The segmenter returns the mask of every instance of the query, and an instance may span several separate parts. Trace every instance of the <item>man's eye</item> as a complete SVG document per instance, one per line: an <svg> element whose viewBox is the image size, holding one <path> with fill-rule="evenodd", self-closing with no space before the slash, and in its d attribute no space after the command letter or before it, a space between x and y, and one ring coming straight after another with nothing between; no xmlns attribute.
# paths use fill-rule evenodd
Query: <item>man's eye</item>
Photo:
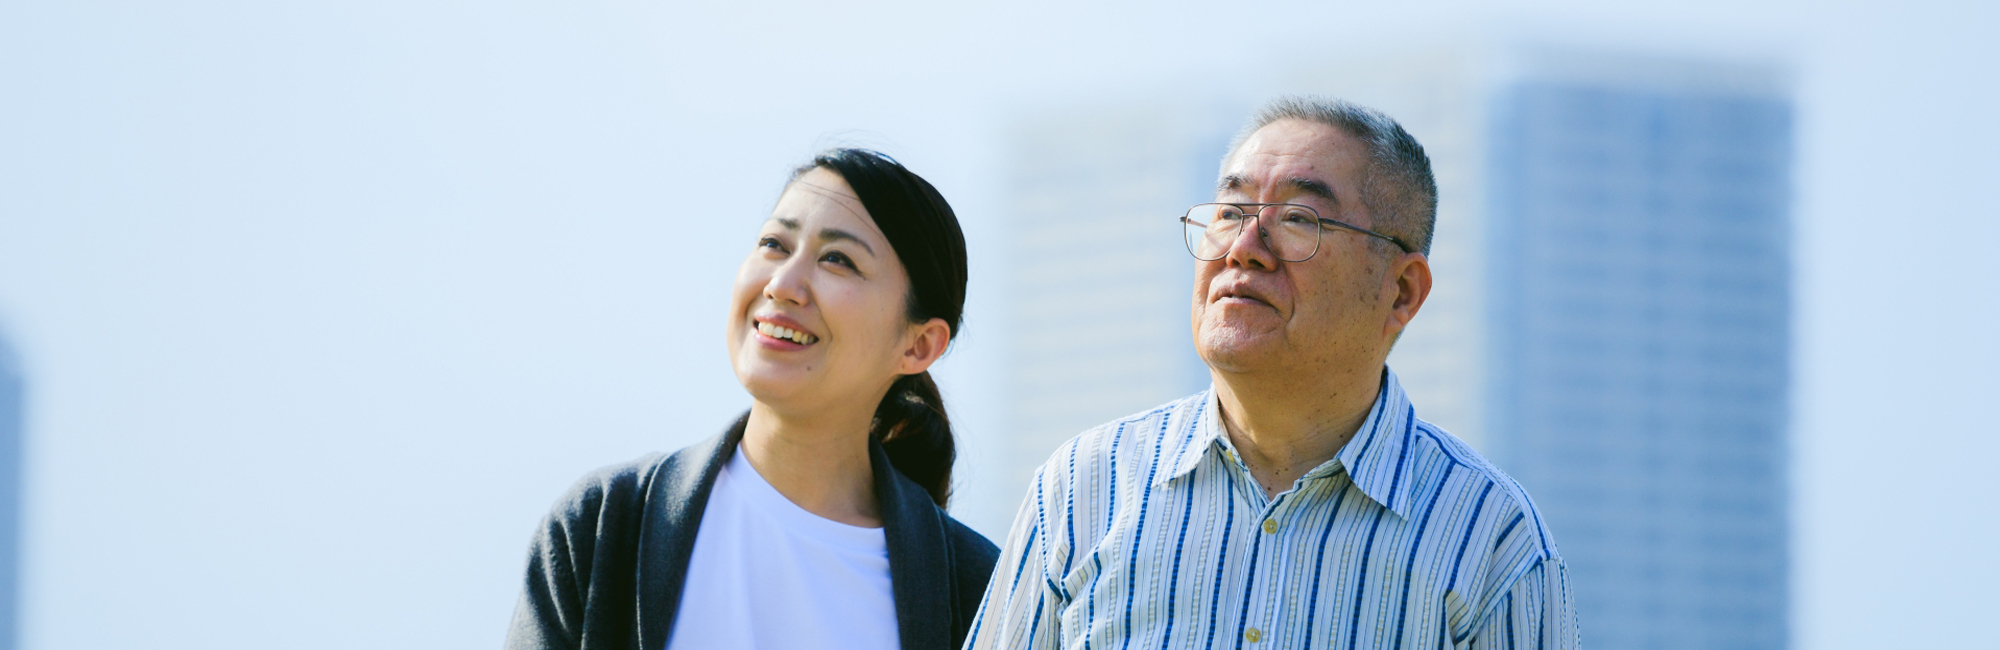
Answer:
<svg viewBox="0 0 2000 650"><path fill-rule="evenodd" d="M1283 218L1285 222L1300 225L1317 225L1318 219L1317 215L1307 210L1295 209L1289 209L1285 211Z"/></svg>
<svg viewBox="0 0 2000 650"><path fill-rule="evenodd" d="M1216 219L1223 221L1234 221L1242 219L1244 215L1240 210L1234 209L1221 209L1216 214Z"/></svg>

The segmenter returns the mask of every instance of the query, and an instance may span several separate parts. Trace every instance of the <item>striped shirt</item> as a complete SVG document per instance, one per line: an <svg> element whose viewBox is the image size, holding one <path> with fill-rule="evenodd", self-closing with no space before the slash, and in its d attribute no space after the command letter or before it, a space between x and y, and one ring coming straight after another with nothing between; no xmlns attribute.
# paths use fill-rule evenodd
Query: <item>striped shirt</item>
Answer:
<svg viewBox="0 0 2000 650"><path fill-rule="evenodd" d="M1064 445L1038 471L981 605L966 648L1107 649L1420 648L1567 649L1579 646L1564 563L1523 488L1460 441L1416 416L1393 373L1385 371L1381 394L1361 428L1334 458L1304 475L1287 491L1267 499L1224 435L1213 390L1086 431Z"/></svg>

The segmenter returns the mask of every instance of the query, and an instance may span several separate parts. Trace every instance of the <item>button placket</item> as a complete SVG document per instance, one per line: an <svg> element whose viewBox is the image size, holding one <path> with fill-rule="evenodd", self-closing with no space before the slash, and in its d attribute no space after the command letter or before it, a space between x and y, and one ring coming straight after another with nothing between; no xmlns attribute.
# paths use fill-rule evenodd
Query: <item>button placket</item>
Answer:
<svg viewBox="0 0 2000 650"><path fill-rule="evenodd" d="M1275 644L1285 643L1283 621L1300 613L1305 606L1305 602L1294 602L1300 586L1288 581L1293 578L1305 578L1282 569L1283 559L1299 557L1301 545L1310 546L1316 538L1303 527L1297 535L1292 532L1293 525L1305 525L1289 519L1295 512L1303 513L1326 497L1327 484L1321 480L1327 477L1317 477L1303 482L1294 489L1277 496L1259 515L1256 525L1261 532L1263 549L1260 553L1267 561L1259 562L1257 569L1260 579L1256 597L1249 603L1242 639L1247 644L1268 640Z"/></svg>
<svg viewBox="0 0 2000 650"><path fill-rule="evenodd" d="M1278 559L1290 556L1289 540L1278 534L1283 528L1280 522L1292 508L1288 507L1298 496L1295 489L1279 495L1268 504L1259 515L1257 528L1261 531L1263 539L1259 540L1261 561L1256 566L1258 587L1255 596L1247 604L1247 621L1242 633L1243 642L1253 644L1259 643L1270 635L1270 619L1284 609L1282 595L1289 586L1283 583L1289 573L1280 569Z"/></svg>

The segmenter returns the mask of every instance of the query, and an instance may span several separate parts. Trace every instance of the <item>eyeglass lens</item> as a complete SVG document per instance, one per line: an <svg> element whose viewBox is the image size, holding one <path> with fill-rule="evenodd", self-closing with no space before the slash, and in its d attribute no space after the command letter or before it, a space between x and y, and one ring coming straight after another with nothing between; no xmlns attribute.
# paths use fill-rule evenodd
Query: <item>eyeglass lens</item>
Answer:
<svg viewBox="0 0 2000 650"><path fill-rule="evenodd" d="M1183 220L1187 246L1190 252L1203 261L1221 259L1239 236L1245 224L1255 222L1262 228L1266 245L1283 261L1297 262L1309 259L1316 251L1320 232L1318 215L1308 207L1291 204L1256 206L1257 212L1249 213L1242 206L1210 203L1193 206Z"/></svg>

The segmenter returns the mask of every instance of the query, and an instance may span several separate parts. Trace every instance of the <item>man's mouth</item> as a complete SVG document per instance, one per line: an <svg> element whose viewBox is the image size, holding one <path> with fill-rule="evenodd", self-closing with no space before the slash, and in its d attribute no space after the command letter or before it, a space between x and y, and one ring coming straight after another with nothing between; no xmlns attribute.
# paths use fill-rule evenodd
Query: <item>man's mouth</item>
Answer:
<svg viewBox="0 0 2000 650"><path fill-rule="evenodd" d="M1269 307L1272 306L1269 301L1250 293L1235 289L1221 291L1216 298L1217 302L1224 300L1233 298L1252 302Z"/></svg>
<svg viewBox="0 0 2000 650"><path fill-rule="evenodd" d="M764 321L757 321L755 325L758 332L766 336L803 345L810 345L818 341L817 337L812 334L777 325Z"/></svg>

